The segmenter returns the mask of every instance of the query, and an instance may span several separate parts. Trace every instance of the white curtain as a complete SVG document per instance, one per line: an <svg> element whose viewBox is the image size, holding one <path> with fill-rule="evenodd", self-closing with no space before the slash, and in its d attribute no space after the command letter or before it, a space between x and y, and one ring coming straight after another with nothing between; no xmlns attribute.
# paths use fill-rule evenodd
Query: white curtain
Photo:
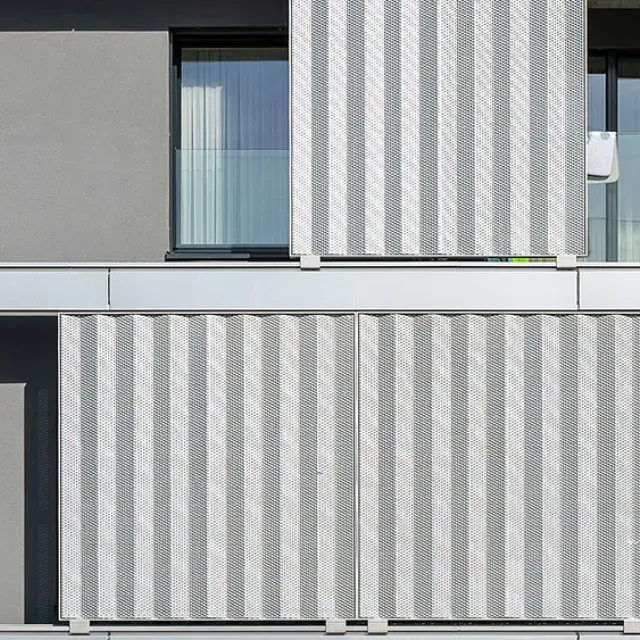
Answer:
<svg viewBox="0 0 640 640"><path fill-rule="evenodd" d="M180 240L182 245L284 245L288 244L289 196L288 165L288 65L285 52L278 50L241 50L187 49L183 52L181 102L181 148L178 153L180 220Z"/></svg>

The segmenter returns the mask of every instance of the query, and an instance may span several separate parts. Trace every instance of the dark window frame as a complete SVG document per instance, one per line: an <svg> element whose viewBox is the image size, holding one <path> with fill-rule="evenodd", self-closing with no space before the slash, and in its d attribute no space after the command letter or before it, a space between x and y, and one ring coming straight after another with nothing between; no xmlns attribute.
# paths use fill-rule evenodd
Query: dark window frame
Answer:
<svg viewBox="0 0 640 640"><path fill-rule="evenodd" d="M170 178L171 182L170 213L170 250L166 255L166 260L240 260L275 261L292 260L289 243L281 246L265 245L180 245L179 213L176 153L180 148L181 140L181 102L180 97L182 52L183 48L278 48L289 49L289 36L287 27L259 28L181 29L170 32L170 154Z"/></svg>

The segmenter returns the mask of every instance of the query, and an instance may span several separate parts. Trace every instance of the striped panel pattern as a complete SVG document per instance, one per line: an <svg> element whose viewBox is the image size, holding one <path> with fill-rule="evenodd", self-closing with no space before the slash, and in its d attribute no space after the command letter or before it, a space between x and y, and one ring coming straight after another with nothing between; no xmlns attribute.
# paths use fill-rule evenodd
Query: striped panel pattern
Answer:
<svg viewBox="0 0 640 640"><path fill-rule="evenodd" d="M292 130L292 254L330 256L551 256L586 253L585 119L584 110L585 2L576 0L291 0Z"/></svg>
<svg viewBox="0 0 640 640"><path fill-rule="evenodd" d="M349 618L355 616L354 485L354 316L199 316L65 316L61 317L61 618L121 621L150 620L257 620Z"/></svg>
<svg viewBox="0 0 640 640"><path fill-rule="evenodd" d="M631 315L584 316L368 315L359 317L360 476L360 616L405 619L456 619L608 620L640 617L640 318Z"/></svg>

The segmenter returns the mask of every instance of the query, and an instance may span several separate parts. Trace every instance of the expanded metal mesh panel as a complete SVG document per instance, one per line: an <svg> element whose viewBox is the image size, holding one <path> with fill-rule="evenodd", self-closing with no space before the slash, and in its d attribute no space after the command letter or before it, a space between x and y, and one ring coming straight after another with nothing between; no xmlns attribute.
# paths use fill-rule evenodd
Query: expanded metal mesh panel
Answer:
<svg viewBox="0 0 640 640"><path fill-rule="evenodd" d="M603 620L637 618L640 614L640 319L628 316L504 316L389 315L360 317L360 470L360 616L385 618Z"/></svg>
<svg viewBox="0 0 640 640"><path fill-rule="evenodd" d="M585 57L584 0L291 0L292 128L292 254L331 256L542 256L585 253Z"/></svg>
<svg viewBox="0 0 640 640"><path fill-rule="evenodd" d="M355 615L354 498L354 319L348 316L94 316L61 318L61 618L120 620L252 620L350 618Z"/></svg>

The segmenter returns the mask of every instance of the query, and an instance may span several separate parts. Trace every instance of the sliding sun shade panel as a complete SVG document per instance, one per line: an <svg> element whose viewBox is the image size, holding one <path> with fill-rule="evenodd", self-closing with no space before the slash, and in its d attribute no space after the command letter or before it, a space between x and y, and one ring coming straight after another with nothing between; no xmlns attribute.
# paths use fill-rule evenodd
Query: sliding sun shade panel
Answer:
<svg viewBox="0 0 640 640"><path fill-rule="evenodd" d="M352 316L113 316L61 317L61 618L122 621L258 620L352 618L355 614L354 487L354 320Z"/></svg>
<svg viewBox="0 0 640 640"><path fill-rule="evenodd" d="M503 316L388 315L361 317L359 330L360 462L360 616L407 619L471 619L606 620L636 618L640 611L640 320L630 316Z"/></svg>
<svg viewBox="0 0 640 640"><path fill-rule="evenodd" d="M586 252L585 85L585 1L576 0L291 0L292 129L292 254L328 256L533 256L580 255Z"/></svg>

